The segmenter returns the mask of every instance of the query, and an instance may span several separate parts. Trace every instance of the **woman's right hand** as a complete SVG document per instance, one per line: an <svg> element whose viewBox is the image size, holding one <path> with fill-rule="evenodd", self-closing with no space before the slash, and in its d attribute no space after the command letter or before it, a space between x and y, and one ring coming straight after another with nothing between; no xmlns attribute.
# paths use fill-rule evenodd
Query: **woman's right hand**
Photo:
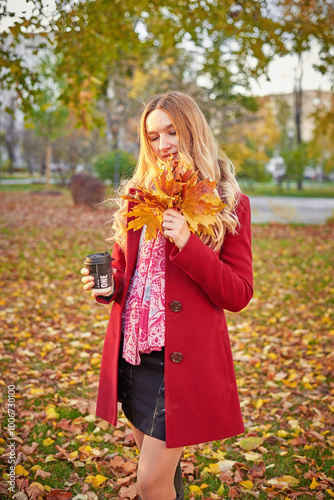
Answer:
<svg viewBox="0 0 334 500"><path fill-rule="evenodd" d="M94 278L91 274L90 276L90 271L86 268L82 268L81 270L81 274L85 276L82 278L83 288L86 291L90 291L93 287L95 282ZM94 298L98 295L106 296L106 297L111 295L110 291L105 292L101 291L97 293L97 292L92 291L91 294ZM112 289L113 287L113 276L116 272L116 269L112 269Z"/></svg>

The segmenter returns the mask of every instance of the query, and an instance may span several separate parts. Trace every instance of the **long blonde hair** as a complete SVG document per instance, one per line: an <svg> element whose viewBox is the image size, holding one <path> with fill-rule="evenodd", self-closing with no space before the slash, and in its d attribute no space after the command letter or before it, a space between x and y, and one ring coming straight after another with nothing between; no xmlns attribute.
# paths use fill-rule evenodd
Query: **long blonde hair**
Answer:
<svg viewBox="0 0 334 500"><path fill-rule="evenodd" d="M202 112L192 97L182 92L171 91L154 97L145 106L141 116L140 125L140 149L138 161L133 177L125 186L123 192L128 193L130 188L142 186L149 190L153 190L153 181L159 173L157 166L157 159L153 152L148 139L146 127L146 121L149 114L154 110L159 109L167 113L177 133L179 154L188 164L192 164L199 173L199 179L208 178L217 182L218 193L227 205L216 217L213 236L199 234L200 239L211 248L216 251L221 248L226 231L235 234L238 222L235 210L240 189L235 176L233 164L220 149ZM124 250L126 243L126 214L128 210L128 204L123 202L119 210L115 212L113 225L114 235L111 240L116 241Z"/></svg>

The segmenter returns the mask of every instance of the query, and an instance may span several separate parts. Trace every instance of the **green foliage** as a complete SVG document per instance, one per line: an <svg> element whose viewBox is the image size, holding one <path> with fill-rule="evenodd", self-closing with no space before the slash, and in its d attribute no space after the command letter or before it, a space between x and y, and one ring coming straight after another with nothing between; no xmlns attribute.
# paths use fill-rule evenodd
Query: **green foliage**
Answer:
<svg viewBox="0 0 334 500"><path fill-rule="evenodd" d="M259 183L251 182L246 178L241 177L239 180L242 190L246 194L250 196L278 196L301 197L324 198L334 198L334 183L328 183L314 182L306 180L303 183L303 191L298 190L296 186L287 180L277 184L277 182L271 182L267 183L263 182Z"/></svg>
<svg viewBox="0 0 334 500"><path fill-rule="evenodd" d="M325 173L328 174L334 171L334 104L332 100L331 107L328 109L318 110L314 113L313 117L315 121L315 127L312 139L309 146L309 151L310 155L318 165L321 165Z"/></svg>
<svg viewBox="0 0 334 500"><path fill-rule="evenodd" d="M310 165L310 162L308 154L308 145L305 143L299 143L294 149L290 150L283 151L281 154L284 160L286 167L286 175L289 179L294 180L297 182L299 189L302 189L303 176L306 166Z"/></svg>
<svg viewBox="0 0 334 500"><path fill-rule="evenodd" d="M43 137L49 142L55 139L63 133L65 124L69 114L68 110L59 99L59 94L62 83L55 75L55 62L48 54L40 62L38 68L41 84L35 95L34 104L27 114L26 126L35 131L36 135Z"/></svg>
<svg viewBox="0 0 334 500"><path fill-rule="evenodd" d="M314 0L310 1L288 0L279 0L279 4L282 6L280 23L282 27L282 38L286 46L290 52L300 55L310 50L312 43L316 39L318 46L318 51L320 62L315 68L323 74L333 72L334 58L332 50L334 33L334 12L332 0Z"/></svg>
<svg viewBox="0 0 334 500"><path fill-rule="evenodd" d="M39 88L40 76L35 67L29 63L27 55L36 55L41 48L52 47L59 56L58 72L67 82L62 91L62 98L67 104L71 104L86 126L90 125L87 115L94 112L93 104L103 93L103 88L118 72L127 82L132 79L136 70L147 70L155 67L157 58L163 60L174 55L175 61L183 42L197 55L196 76L204 76L208 86L212 91L213 99L226 101L238 99L241 105L254 105L242 98L243 90L248 88L250 79L264 73L268 64L276 54L283 55L292 50L298 54L309 49L311 38L318 41L322 61L318 71L328 72L333 65L333 57L330 51L333 38L333 15L328 1L298 2L294 0L278 0L275 10L270 0L239 2L228 0L221 2L205 0L198 2L187 0L164 5L155 0L132 0L114 2L110 10L110 0L89 0L78 2L67 0L55 0L56 15L46 13L45 3L41 0L28 0L34 7L32 18L25 14L1 35L0 44L1 88L15 89L20 97L24 111L31 107ZM13 13L5 5L3 12L4 17L12 17ZM185 67L185 73L194 73L194 65Z"/></svg>
<svg viewBox="0 0 334 500"><path fill-rule="evenodd" d="M99 157L94 164L94 168L99 177L103 180L110 180L114 182L116 170L118 166L118 173L120 177L126 178L130 178L132 175L136 164L136 160L134 156L126 151L120 150L115 150Z"/></svg>
<svg viewBox="0 0 334 500"><path fill-rule="evenodd" d="M280 134L280 142L279 146L281 151L287 150L289 149L291 140L288 133L289 128L289 124L291 117L292 112L290 104L279 96L275 98L275 105L277 109L276 118L278 127Z"/></svg>
<svg viewBox="0 0 334 500"><path fill-rule="evenodd" d="M27 3L31 9L29 14L27 13L28 9L19 15L16 14L13 6L8 5L10 2L1 2L0 11L0 18L7 19L16 19L10 27L1 33L0 42L0 89L14 90L20 103L22 111L25 113L30 111L39 90L40 79L36 66L32 63L36 58L40 50L44 50L52 45L52 30L45 30L45 6L43 0L27 0ZM12 113L8 107L7 112Z"/></svg>
<svg viewBox="0 0 334 500"><path fill-rule="evenodd" d="M268 182L272 176L265 171L265 165L263 162L259 161L255 158L246 158L243 163L241 167L241 171L240 176L242 179L246 179L252 182Z"/></svg>

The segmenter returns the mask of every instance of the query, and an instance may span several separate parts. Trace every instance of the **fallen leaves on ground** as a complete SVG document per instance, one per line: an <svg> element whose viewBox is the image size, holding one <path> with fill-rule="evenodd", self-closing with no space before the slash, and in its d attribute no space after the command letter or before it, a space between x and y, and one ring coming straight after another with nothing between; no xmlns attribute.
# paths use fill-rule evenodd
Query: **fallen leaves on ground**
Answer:
<svg viewBox="0 0 334 500"><path fill-rule="evenodd" d="M2 419L0 497L9 499L10 443L15 450L16 500L56 500L137 499L136 473L138 454L131 431L121 412L116 429L94 415L102 348L110 307L99 305L82 291L79 272L86 254L110 249L104 240L109 228L103 224L113 216L109 206L89 210L72 206L66 196L55 197L24 193L2 193L0 203L0 278L2 293L0 298ZM186 498L297 499L334 499L334 461L333 450L334 390L333 367L334 363L333 282L334 226L273 225L253 227L255 295L247 309L239 314L227 314L246 433L241 437L184 448L182 461ZM15 385L15 435L9 436L7 399L9 386Z"/></svg>

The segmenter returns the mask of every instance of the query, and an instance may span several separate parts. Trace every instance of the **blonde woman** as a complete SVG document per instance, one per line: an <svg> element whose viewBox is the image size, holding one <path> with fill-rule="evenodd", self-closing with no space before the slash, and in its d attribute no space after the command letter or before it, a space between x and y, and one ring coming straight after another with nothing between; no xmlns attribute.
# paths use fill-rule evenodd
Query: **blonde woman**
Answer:
<svg viewBox="0 0 334 500"><path fill-rule="evenodd" d="M126 193L135 193L139 186L154 190L153 180L159 176L168 161L182 159L192 164L199 174L199 179L209 178L217 182L217 192L227 205L217 216L213 236L192 233L182 213L172 209L165 210L163 218L163 235L146 242L144 236L145 228L141 231L126 230L129 219L124 215L134 206L131 201L126 203L116 212L114 221L113 272L113 293L109 296L96 296L97 302L113 304L103 352L97 407L97 415L115 426L117 418L117 401L122 402L122 407L131 426L140 454L137 477L141 500L171 500L184 498L179 460L184 446L222 439L242 433L244 429L239 402L232 356L224 310L239 311L248 305L253 293L250 208L248 198L240 192L231 163L219 149L203 114L192 97L184 93L172 91L152 98L143 111L140 124L140 154L134 175L127 185ZM87 269L82 269L84 290L91 290L94 281Z"/></svg>

